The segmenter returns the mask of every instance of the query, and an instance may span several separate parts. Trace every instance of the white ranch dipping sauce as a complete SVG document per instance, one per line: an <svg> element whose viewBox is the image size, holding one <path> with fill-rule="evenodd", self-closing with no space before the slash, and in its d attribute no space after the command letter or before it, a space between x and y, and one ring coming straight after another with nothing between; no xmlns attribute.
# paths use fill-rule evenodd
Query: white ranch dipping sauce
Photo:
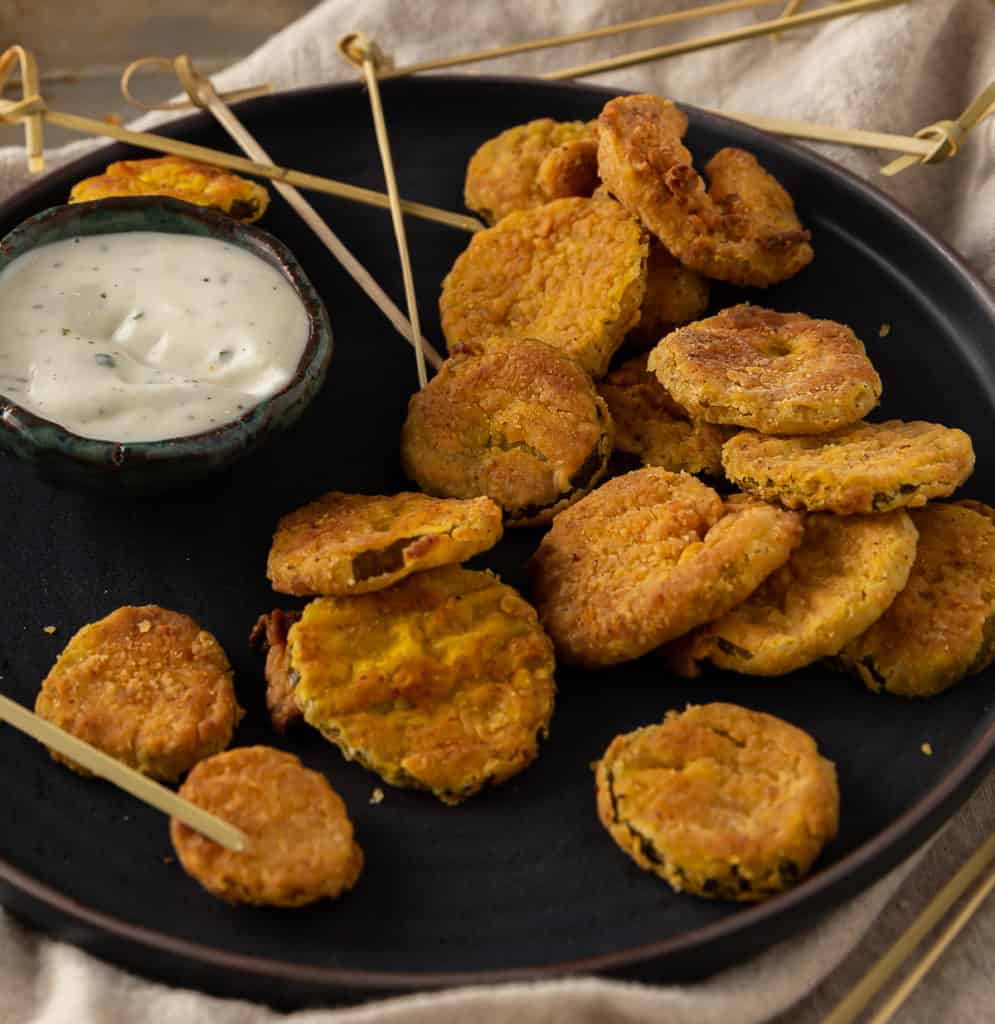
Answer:
<svg viewBox="0 0 995 1024"><path fill-rule="evenodd" d="M69 239L39 247L18 257L0 273L0 392L17 404L86 438L123 442L153 441L196 434L239 418L248 409L282 389L293 377L308 339L309 323L302 301L282 273L244 249L209 238L154 232L124 232Z"/></svg>

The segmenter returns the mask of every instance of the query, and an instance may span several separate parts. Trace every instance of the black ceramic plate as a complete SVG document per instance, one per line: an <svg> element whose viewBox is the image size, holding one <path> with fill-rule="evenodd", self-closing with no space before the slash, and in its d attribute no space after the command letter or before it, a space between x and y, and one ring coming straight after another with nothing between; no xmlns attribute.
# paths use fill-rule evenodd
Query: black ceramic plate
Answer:
<svg viewBox="0 0 995 1024"><path fill-rule="evenodd" d="M245 640L256 615L279 604L263 576L269 540L276 517L328 489L386 493L406 487L398 462L398 432L416 376L410 350L278 197L262 224L292 247L329 307L337 343L326 390L302 421L277 443L193 491L148 501L112 499L52 489L11 458L0 461L4 514L0 671L2 691L29 705L53 659L75 629L122 604L153 602L191 614L219 637L234 663L240 700L248 710L236 742L283 745L326 774L348 803L368 860L359 887L338 901L295 912L229 907L207 895L173 863L164 818L103 783L77 778L12 729L0 729L0 764L6 797L0 836L0 895L10 908L35 925L134 969L172 981L290 1006L402 989L596 970L653 980L688 979L743 960L858 892L919 845L967 797L995 744L995 671L990 670L930 702L874 696L853 680L818 667L770 682L715 673L691 683L668 678L652 658L597 674L561 671L552 736L535 765L517 778L453 810L424 794L391 789L379 806L368 803L377 780L306 730L279 740L266 726L261 665ZM781 716L810 731L838 767L842 794L842 829L807 882L762 906L739 907L678 896L619 852L595 818L591 765L614 735L660 719L669 707L725 699ZM995 307L989 294L952 254L878 194L818 157L727 121L691 111L690 145L700 163L722 145L751 148L791 191L818 253L812 267L782 286L748 297L774 307L845 320L864 340L886 386L879 417L926 418L965 429L975 438L979 465L964 494L995 499ZM435 78L387 83L384 95L402 195L460 210L465 162L482 140L532 117L592 118L611 93L594 87L487 78ZM245 121L280 163L379 188L381 177L366 95L356 86L263 99L243 108ZM387 214L316 196L318 210L399 302L403 293ZM441 340L436 308L440 281L468 239L460 231L409 219L420 306L427 335ZM71 182L133 152L116 146L60 172L9 202L0 212L0 231L65 197ZM523 564L539 538L536 531L518 531L481 562L524 588ZM232 148L205 115L173 128L183 139ZM746 294L728 288L716 296L716 307Z"/></svg>

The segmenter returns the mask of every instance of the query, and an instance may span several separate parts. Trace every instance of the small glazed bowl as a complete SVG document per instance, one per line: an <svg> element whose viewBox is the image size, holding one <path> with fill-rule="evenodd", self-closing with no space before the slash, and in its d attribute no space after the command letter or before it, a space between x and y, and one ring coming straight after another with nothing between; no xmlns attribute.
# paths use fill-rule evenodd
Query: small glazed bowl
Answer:
<svg viewBox="0 0 995 1024"><path fill-rule="evenodd" d="M82 437L53 422L31 412L0 393L0 447L32 463L43 477L58 484L112 492L156 493L187 484L223 468L277 436L298 419L322 387L332 356L332 334L326 307L290 251L282 243L264 231L208 209L164 197L140 196L113 198L51 208L29 217L0 242L0 271L20 255L42 245L68 238L128 231L153 231L193 235L219 240L247 250L280 271L304 304L309 326L308 340L293 377L283 389L249 409L239 418L198 434L157 441L123 443Z"/></svg>

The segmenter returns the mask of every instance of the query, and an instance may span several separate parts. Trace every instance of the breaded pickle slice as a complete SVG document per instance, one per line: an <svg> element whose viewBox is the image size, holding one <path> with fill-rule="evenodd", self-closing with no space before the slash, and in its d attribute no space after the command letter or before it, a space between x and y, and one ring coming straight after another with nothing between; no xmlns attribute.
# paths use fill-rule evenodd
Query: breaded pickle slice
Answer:
<svg viewBox="0 0 995 1024"><path fill-rule="evenodd" d="M772 434L820 434L857 422L879 402L882 384L859 339L844 325L828 320L815 320L801 313L786 314L742 304L674 331L662 340L650 354L648 366L672 394L695 417L714 423L737 425Z"/></svg>
<svg viewBox="0 0 995 1024"><path fill-rule="evenodd" d="M503 534L501 508L486 496L466 500L433 498L420 493L403 493L390 496L349 494L333 491L280 519L268 558L267 575L277 592L296 595L355 594L380 590L417 571L460 562L494 546Z"/></svg>
<svg viewBox="0 0 995 1024"><path fill-rule="evenodd" d="M677 891L710 898L745 902L765 899L801 880L826 844L837 834L839 797L834 764L820 755L810 735L776 717L730 704L715 703L668 712L662 724L648 726L615 738L596 767L598 816L614 840L639 866L660 876Z"/></svg>
<svg viewBox="0 0 995 1024"><path fill-rule="evenodd" d="M293 696L292 673L287 645L289 630L301 617L301 612L276 609L270 613L259 616L250 633L249 640L251 646L265 652L266 658L264 674L267 683L266 704L271 723L276 731L283 734L289 727L304 719Z"/></svg>
<svg viewBox="0 0 995 1024"><path fill-rule="evenodd" d="M701 473L720 478L724 475L721 461L722 445L735 432L733 428L720 426L693 419L687 411L673 399L654 374L646 370L646 356L636 356L607 375L597 388L609 409L615 429L615 449L639 456L645 464L656 466L675 472Z"/></svg>
<svg viewBox="0 0 995 1024"><path fill-rule="evenodd" d="M75 203L117 196L160 195L219 210L244 223L256 221L264 214L269 202L269 194L264 186L215 167L177 156L164 156L148 159L116 162L109 164L104 174L79 181L71 191L69 202Z"/></svg>
<svg viewBox="0 0 995 1024"><path fill-rule="evenodd" d="M971 438L964 431L921 421L890 420L878 423L863 422L821 436L769 437L745 431L725 443L722 458L728 478L750 494L791 508L833 512L842 515L889 511L900 507L922 507L929 499L948 496L970 476L976 462Z"/></svg>
<svg viewBox="0 0 995 1024"><path fill-rule="evenodd" d="M218 641L188 616L153 605L121 607L97 622L84 626L74 635L43 682L35 707L37 714L133 768L153 778L172 781L191 769L197 762L226 748L242 713L236 701L229 662ZM86 769L52 751L53 758L83 775L90 775Z"/></svg>
<svg viewBox="0 0 995 1024"><path fill-rule="evenodd" d="M449 566L410 576L388 590L349 598L327 597L312 601L289 633L288 642L294 697L307 722L320 730L348 758L377 773L389 784L429 790L445 803L456 804L487 785L499 783L522 771L537 757L539 737L547 735L555 695L553 646L540 625L534 608L491 574Z"/></svg>
<svg viewBox="0 0 995 1024"><path fill-rule="evenodd" d="M646 289L638 323L625 338L625 348L640 350L650 349L677 327L699 319L708 307L711 287L708 279L680 262L655 238L651 238L648 252Z"/></svg>
<svg viewBox="0 0 995 1024"><path fill-rule="evenodd" d="M533 593L541 618L563 660L593 668L631 660L719 616L745 599L768 575L785 562L802 537L800 517L769 505L748 501L724 503L718 494L690 475L649 467L616 477L556 517L531 562Z"/></svg>
<svg viewBox="0 0 995 1024"><path fill-rule="evenodd" d="M494 338L477 348L468 346L448 359L439 374L411 398L401 437L401 458L405 473L424 490L437 496L463 498L485 495L502 507L507 527L548 522L556 512L584 495L605 474L614 436L610 414L587 374L573 361L550 346L533 339Z"/></svg>
<svg viewBox="0 0 995 1024"><path fill-rule="evenodd" d="M305 768L296 756L264 746L236 748L199 763L179 790L179 795L242 830L250 841L246 851L229 851L173 817L170 824L171 841L184 870L214 895L230 903L295 907L338 896L355 885L363 865L363 852L354 839L353 828L344 803L322 774Z"/></svg>
<svg viewBox="0 0 995 1024"><path fill-rule="evenodd" d="M465 186L465 204L492 225L511 212L534 208L555 199L573 196L590 196L598 184L596 126L594 122L558 122L548 117L510 128L482 144L468 164Z"/></svg>
<svg viewBox="0 0 995 1024"><path fill-rule="evenodd" d="M780 676L838 652L882 616L906 583L915 557L917 532L907 512L900 510L878 515L842 517L824 513L806 516L803 539L784 566L774 571L742 604L673 644L667 658L680 675L699 675L698 663L707 660L718 667L748 675Z"/></svg>
<svg viewBox="0 0 995 1024"><path fill-rule="evenodd" d="M986 668L995 660L995 512L989 507L973 503L932 503L909 513L919 532L918 552L907 583L888 610L864 633L841 650L837 663L860 677L869 688L913 698L939 694L961 680Z"/></svg>
<svg viewBox="0 0 995 1024"><path fill-rule="evenodd" d="M705 168L712 184L708 192L693 165L691 154L681 142L687 123L686 117L671 101L645 94L620 97L609 101L598 118L598 172L610 192L685 265L711 278L738 284L764 287L788 279L811 262L813 254L808 232L801 227L790 194L745 150L722 149Z"/></svg>
<svg viewBox="0 0 995 1024"><path fill-rule="evenodd" d="M601 377L629 329L638 322L645 290L648 243L641 227L619 204L584 198L566 198L532 209L510 214L493 227L476 234L444 280L440 302L443 331L451 354L461 345L485 343L494 336L534 337L572 357L592 376Z"/></svg>

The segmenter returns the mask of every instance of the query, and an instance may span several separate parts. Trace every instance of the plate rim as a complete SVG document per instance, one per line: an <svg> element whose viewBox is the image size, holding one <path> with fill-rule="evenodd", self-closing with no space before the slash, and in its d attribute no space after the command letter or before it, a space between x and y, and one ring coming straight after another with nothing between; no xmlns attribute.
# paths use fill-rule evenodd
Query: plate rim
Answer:
<svg viewBox="0 0 995 1024"><path fill-rule="evenodd" d="M800 904L837 894L844 899L888 874L944 824L980 785L985 769L995 758L995 716L945 776L883 829L842 858L786 892L707 925L668 938L589 957L538 966L460 971L373 971L298 963L229 951L174 936L91 907L24 872L0 856L0 881L58 914L153 951L174 955L194 964L238 971L255 979L318 985L339 990L390 993L461 986L556 979L569 974L610 972L633 968L677 954L690 954L718 938L727 938L768 921L775 923ZM957 250L930 232L916 215L876 186L831 159L792 140L774 136L737 120L678 101L694 120L751 135L803 167L829 173L891 215L951 265L995 323L995 292ZM470 83L496 87L522 87L581 92L606 97L632 94L633 90L585 82L549 81L521 75L464 75L434 74L418 80L457 86ZM127 143L109 142L68 161L12 194L0 204L0 219L48 188L51 179L114 149L135 150ZM362 91L361 82L338 82L284 90L247 102L242 109L278 106L302 97ZM180 136L211 119L207 111L199 111L154 127L156 133ZM384 82L385 92L405 86L405 80ZM911 834L918 826L929 830L921 842ZM882 857L887 865L879 871Z"/></svg>

